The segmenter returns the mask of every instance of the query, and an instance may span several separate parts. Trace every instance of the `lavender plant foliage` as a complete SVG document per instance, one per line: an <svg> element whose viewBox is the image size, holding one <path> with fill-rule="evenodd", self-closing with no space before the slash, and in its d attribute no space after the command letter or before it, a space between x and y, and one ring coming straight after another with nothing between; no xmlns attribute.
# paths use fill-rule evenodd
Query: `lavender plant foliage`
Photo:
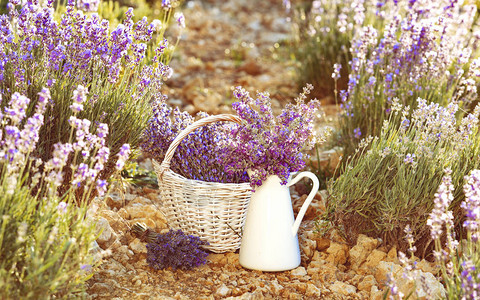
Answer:
<svg viewBox="0 0 480 300"><path fill-rule="evenodd" d="M107 125L103 123L90 127L90 120L75 117L81 111L86 89L80 85L73 93L77 96L71 108L73 113L65 130L69 133L70 139L63 143L54 143L52 157L46 161L36 156L37 145L41 139L40 130L49 123L44 113L50 108L52 100L49 89L43 88L37 96L38 100L33 109L32 115L28 117L28 109L32 100L16 91L8 102L0 95L0 185L0 245L0 261L1 284L0 299L47 299L73 295L90 276L82 266L91 266L94 260L90 248L96 237L94 222L80 222L86 220L86 199L95 192L102 196L107 190L105 180L98 179L110 152L105 142L109 130ZM78 157L78 164L70 164L71 174L63 172L70 156ZM66 181L70 182L66 193L59 193L58 187ZM85 198L81 199L74 197L79 189ZM78 202L82 203L82 207L77 207Z"/></svg>
<svg viewBox="0 0 480 300"><path fill-rule="evenodd" d="M66 11L57 22L52 2L48 0L45 6L38 6L36 1L28 1L23 5L19 6L16 0L11 2L9 14L0 16L0 91L6 104L17 91L32 100L26 110L27 116L31 116L33 109L39 100L37 93L45 86L49 87L52 98L52 105L45 111L45 126L40 129L35 155L47 161L53 157L54 144L67 142L70 134L63 129L69 127L69 117L78 112L77 118L90 120L90 130L102 122L111 130L106 140L106 145L112 150L101 174L101 180L105 180L115 171L115 167L122 145L128 143L134 152L138 148L141 133L145 127L152 112L151 101L165 101L161 89L164 80L173 73L163 55L170 47L162 35L152 58L147 56L147 46L151 41L155 31L155 25L148 23L145 17L134 24L132 8L128 10L122 23L112 30L108 20L103 19L97 14L86 15L75 8L75 1L67 1ZM72 92L79 86L84 86L88 92L88 101L77 103ZM64 172L71 173L72 169Z"/></svg>
<svg viewBox="0 0 480 300"><path fill-rule="evenodd" d="M286 13L291 15L292 39L292 51L295 57L299 61L297 75L302 86L306 81L312 83L315 88L312 93L318 97L333 96L335 85L338 78L332 78L331 74L335 73L339 77L341 72L342 78L337 84L340 89L346 89L348 78L348 61L352 58L350 52L352 38L364 26L373 24L378 29L389 16L384 13L389 10L392 5L392 1L363 0L316 0L294 5L293 10L290 1L284 1ZM344 66L341 70L333 65Z"/></svg>
<svg viewBox="0 0 480 300"><path fill-rule="evenodd" d="M176 150L170 164L171 170L187 178L192 179L210 182L235 183L248 182L248 176L245 170L240 170L229 173L225 172L225 162L221 159L227 150L225 141L230 139L231 131L236 128L236 124L221 122L217 122L203 126L187 136L180 144ZM154 114L150 121L143 135L142 149L159 162L163 161L166 152L172 142L180 132L195 121L195 118L190 115L186 112L182 112L177 108L173 109L163 102L154 108ZM199 113L197 117L202 118L209 116L205 113Z"/></svg>
<svg viewBox="0 0 480 300"><path fill-rule="evenodd" d="M369 233L376 236L381 236L386 243L394 245L401 251L405 251L408 246L399 235L406 224L410 224L415 237L416 255L424 255L431 252L429 248L430 225L435 237L445 236L443 227L447 219L451 228L456 228L458 234L462 234L461 226L463 213L461 207L464 197L460 187L465 173L480 167L480 138L479 125L480 105L476 106L472 113L458 119L459 104L453 102L445 107L436 103L428 102L424 99L417 99L414 110L400 104L397 97L392 104L392 113L389 118L383 125L379 136L363 139L352 159L347 159L344 172L329 186L330 196L327 207L332 219L346 229L348 238L354 240L359 233ZM440 187L442 175L448 167L451 176L446 178ZM431 218L427 224L428 215L431 211ZM469 201L463 207L469 207ZM452 213L446 212L447 207Z"/></svg>
<svg viewBox="0 0 480 300"><path fill-rule="evenodd" d="M463 189L465 196L465 200L461 203L465 216L465 220L463 223L466 233L461 243L457 240L453 226L453 213L449 209L450 201L454 199L452 192L454 188L451 184L450 170L448 170L442 181L435 196L434 201L435 208L433 209L427 222L431 230L431 236L435 243L435 247L434 256L437 264L440 268L445 287L448 295L447 299L459 299L472 300L480 298L480 243L478 238L480 215L480 170L476 169L471 171L469 175L464 177L464 182Z"/></svg>
<svg viewBox="0 0 480 300"><path fill-rule="evenodd" d="M414 108L418 97L431 102L447 105L449 101L457 103L464 112L472 108L477 96L477 84L480 73L480 63L471 50L478 41L472 33L477 10L475 5L462 5L457 1L441 1L395 1L384 27L380 29L372 26L366 26L358 30L352 41L351 52L352 58L349 64L348 87L339 94L343 113L341 117L341 142L347 156L352 154L361 139L370 135L375 136L379 134L384 120L388 119L392 111L393 100L397 97L402 105L409 105Z"/></svg>
<svg viewBox="0 0 480 300"><path fill-rule="evenodd" d="M281 180L282 184L286 184L291 172L296 172L305 167L305 160L307 156L304 151L312 148L317 140L314 130L314 121L321 103L317 100L312 100L305 104L307 95L313 87L308 85L296 100L296 104L288 103L279 115L275 116L271 106L271 101L268 93L257 93L257 99L253 99L245 89L237 87L234 92L234 96L238 101L232 104L233 108L244 122L241 126L233 129L231 138L226 141L228 151L224 152L223 160L226 164L226 171L231 174L241 170L250 170L250 183L253 189L261 185L268 175L277 175Z"/></svg>
<svg viewBox="0 0 480 300"><path fill-rule="evenodd" d="M201 240L196 236L184 234L181 230L171 230L164 234L158 234L155 242L151 242L146 245L147 251L147 263L154 269L159 270L171 267L173 270L180 269L188 270L206 263L207 252L201 249L201 246L209 244Z"/></svg>

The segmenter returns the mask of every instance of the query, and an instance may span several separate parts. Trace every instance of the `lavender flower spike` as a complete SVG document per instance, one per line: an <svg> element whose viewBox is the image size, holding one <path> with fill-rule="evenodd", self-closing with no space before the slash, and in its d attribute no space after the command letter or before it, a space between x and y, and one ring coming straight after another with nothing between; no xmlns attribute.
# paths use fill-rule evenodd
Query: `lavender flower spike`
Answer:
<svg viewBox="0 0 480 300"><path fill-rule="evenodd" d="M116 163L116 169L118 170L122 170L124 166L126 161L128 158L130 154L130 145L126 144L124 144L121 148L119 153L117 154L119 158L118 159Z"/></svg>
<svg viewBox="0 0 480 300"><path fill-rule="evenodd" d="M78 85L77 89L73 92L73 100L74 102L70 107L74 113L79 112L83 110L83 104L86 100L86 96L88 92L87 88L86 88L82 85Z"/></svg>
<svg viewBox="0 0 480 300"><path fill-rule="evenodd" d="M434 207L426 224L431 227L431 236L433 240L440 238L442 232L442 227L444 224L448 226L453 227L453 216L452 212L448 210L448 208L453 199L453 192L454 188L452 182L451 175L451 170L447 169L441 183L435 196L434 203Z"/></svg>
<svg viewBox="0 0 480 300"><path fill-rule="evenodd" d="M463 224L467 231L471 233L471 237L473 241L477 242L479 237L480 223L480 170L473 170L470 175L465 177L465 183L464 187L465 197L465 201L460 205L465 211L466 216L466 220Z"/></svg>
<svg viewBox="0 0 480 300"><path fill-rule="evenodd" d="M179 12L175 13L174 17L177 22L179 27L182 28L182 29L186 27L185 22L185 18L183 13Z"/></svg>
<svg viewBox="0 0 480 300"><path fill-rule="evenodd" d="M100 0L77 0L77 8L84 11L85 12L94 12L98 10L98 7L100 3Z"/></svg>

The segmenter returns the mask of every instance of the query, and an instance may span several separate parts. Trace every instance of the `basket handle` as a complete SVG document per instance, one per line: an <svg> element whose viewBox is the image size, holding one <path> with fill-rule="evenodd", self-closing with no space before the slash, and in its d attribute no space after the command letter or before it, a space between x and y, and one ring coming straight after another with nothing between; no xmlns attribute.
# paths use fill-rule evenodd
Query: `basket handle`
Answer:
<svg viewBox="0 0 480 300"><path fill-rule="evenodd" d="M159 168L158 172L160 177L162 177L164 172L170 168L170 163L176 149L183 139L198 128L202 127L208 124L221 121L229 121L241 124L243 120L239 117L231 114L221 114L219 115L214 115L203 118L196 121L188 126L180 132L170 145L165 155L164 159Z"/></svg>

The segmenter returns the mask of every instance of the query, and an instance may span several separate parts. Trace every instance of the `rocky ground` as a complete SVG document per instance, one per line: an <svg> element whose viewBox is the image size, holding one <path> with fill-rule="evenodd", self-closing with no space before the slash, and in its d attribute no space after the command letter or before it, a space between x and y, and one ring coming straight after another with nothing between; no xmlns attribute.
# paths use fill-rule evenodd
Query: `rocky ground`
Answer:
<svg viewBox="0 0 480 300"><path fill-rule="evenodd" d="M324 211L325 191L319 191L308 211L299 231L302 256L302 266L290 271L273 273L247 270L239 266L238 253L210 254L205 265L190 271L154 270L147 265L145 244L131 234L130 229L135 222L142 222L159 233L168 231L168 224L161 211L161 200L156 189L146 187L136 188L131 186L125 191L116 191L108 198L95 200L91 213L98 221L98 229L102 231L97 241L100 248L106 251L103 262L88 283L88 299L335 299L382 299L388 272L393 272L397 278L401 289L405 293L414 285L402 277L403 269L397 257L397 251L386 247L377 239L360 236L355 246L349 247L341 236L334 231L321 235L315 232L314 218ZM274 107L279 107L288 100L292 100L297 94L293 63L281 55L282 45L289 33L289 25L286 21L281 1L277 0L258 1L250 0L230 1L212 0L208 1L187 1L183 10L188 24L171 65L175 70L175 75L166 85L169 103L190 112L205 111L212 113L230 112L232 86L241 85L253 93L257 91L270 91ZM427 261L419 261L417 265L419 269L418 287L427 286L417 296L426 300L425 292L441 294L443 288L434 276L438 271ZM295 212L303 202L305 190L292 190L292 199ZM335 117L336 110L329 99L322 99L327 116ZM152 170L151 162L147 159L141 162L142 167ZM326 164L330 155L335 156L336 151L327 151L323 156Z"/></svg>

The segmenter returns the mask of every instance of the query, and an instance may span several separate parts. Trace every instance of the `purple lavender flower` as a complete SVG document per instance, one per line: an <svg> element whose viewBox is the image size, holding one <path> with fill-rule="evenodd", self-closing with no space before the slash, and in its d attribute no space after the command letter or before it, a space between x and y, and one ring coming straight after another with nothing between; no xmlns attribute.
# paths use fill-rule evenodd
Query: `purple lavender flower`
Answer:
<svg viewBox="0 0 480 300"><path fill-rule="evenodd" d="M176 20L179 27L181 28L185 28L186 24L185 26L185 18L183 14L184 13L178 12L176 12L174 16L175 20Z"/></svg>
<svg viewBox="0 0 480 300"><path fill-rule="evenodd" d="M154 26L147 23L146 19L142 19L134 26L132 19L133 15L132 9L127 10L125 21L110 33L108 20L103 20L96 14L89 16L74 11L75 1L68 1L67 12L58 23L53 16L53 10L48 7L44 9L37 10L33 5L27 4L18 12L13 8L12 22L5 15L0 18L0 81L4 81L3 74L5 66L12 66L17 82L18 89L25 92L29 84L30 79L25 77L26 70L32 66L39 67L50 74L58 74L60 78L68 77L71 81L86 86L92 79L92 73L108 73L110 82L114 84L118 80L124 66L132 67L139 66L144 57L143 53L144 43L151 40ZM99 0L78 0L77 4L79 8L88 11L94 10L98 6ZM164 77L154 77L149 85L156 94L160 93L158 88ZM31 62L34 52L41 53L41 62L35 64ZM18 23L17 38L11 28L14 23ZM57 78L48 78L49 86L54 85ZM74 104L74 110L79 111L79 104ZM13 43L16 37L20 42Z"/></svg>
<svg viewBox="0 0 480 300"><path fill-rule="evenodd" d="M4 108L4 116L9 119L10 119L13 125L20 123L25 117L26 115L26 110L30 101L26 96L21 95L18 93L14 93L12 96L11 100L9 103L9 107Z"/></svg>
<svg viewBox="0 0 480 300"><path fill-rule="evenodd" d="M164 234L158 234L156 240L147 244L147 263L154 269L159 270L171 267L173 270L180 269L188 270L206 263L206 258L209 254L200 248L201 246L209 244L201 240L196 236L184 234L181 230L171 230Z"/></svg>
<svg viewBox="0 0 480 300"><path fill-rule="evenodd" d="M70 107L71 110L75 113L79 112L83 110L83 105L82 103L86 102L86 96L88 92L88 90L84 87L85 86L79 85L75 91L74 89L73 96L73 103Z"/></svg>
<svg viewBox="0 0 480 300"><path fill-rule="evenodd" d="M122 170L124 166L126 161L128 160L130 153L130 145L126 144L123 144L121 148L119 153L117 154L118 158L117 162L116 163L116 169L118 170Z"/></svg>
<svg viewBox="0 0 480 300"><path fill-rule="evenodd" d="M96 188L99 196L104 196L107 190L107 182L106 180L98 179L97 182Z"/></svg>
<svg viewBox="0 0 480 300"><path fill-rule="evenodd" d="M332 73L332 77L334 80L338 80L341 76L340 77L340 73L342 66L342 65L337 63L335 64L334 65L334 72Z"/></svg>
<svg viewBox="0 0 480 300"><path fill-rule="evenodd" d="M453 217L452 212L448 210L448 208L453 199L453 192L454 188L451 182L451 176L450 178L451 171L447 169L441 183L435 196L434 203L434 207L426 224L431 227L431 236L433 240L439 239L443 232L443 228L444 225L449 226L453 229Z"/></svg>
<svg viewBox="0 0 480 300"><path fill-rule="evenodd" d="M414 164L415 154L413 153L407 153L404 160L405 164Z"/></svg>
<svg viewBox="0 0 480 300"><path fill-rule="evenodd" d="M67 203L62 201L63 202L61 202L57 205L57 209L61 215L62 214L63 214L67 212L67 208L68 204Z"/></svg>
<svg viewBox="0 0 480 300"><path fill-rule="evenodd" d="M249 181L245 170L229 173L225 172L225 161L221 159L226 151L226 140L230 139L232 131L238 126L230 123L221 123L209 124L196 130L185 138L177 148L171 161L170 166L171 170L187 178L211 182L236 183ZM180 132L196 120L186 112L182 112L177 108L173 109L163 102L154 108L154 116L150 121L148 126L144 133L144 141L141 146L143 150L159 162L163 161L166 152L171 143ZM198 113L197 118L203 118L209 115L205 113Z"/></svg>
<svg viewBox="0 0 480 300"><path fill-rule="evenodd" d="M100 0L77 0L77 5L78 9L82 10L86 12L94 12L98 10L98 5L99 7Z"/></svg>
<svg viewBox="0 0 480 300"><path fill-rule="evenodd" d="M163 8L168 10L169 9L171 8L171 0L162 0L162 6Z"/></svg>
<svg viewBox="0 0 480 300"><path fill-rule="evenodd" d="M360 128L355 128L353 132L354 136L356 139L360 139L360 138L362 134Z"/></svg>
<svg viewBox="0 0 480 300"><path fill-rule="evenodd" d="M349 82L341 100L345 113L342 118L342 133L346 151L353 151L358 144L358 140L352 138L351 129L359 127L369 131L362 134L375 136L380 134L380 126L392 111L393 99L397 97L405 104L414 106L417 98L425 99L430 102L445 104L451 99L462 106L467 107L476 99L477 89L473 82L477 81L476 76L479 62L474 62L470 45L471 41L470 30L474 21L470 6L463 7L458 1L411 1L412 5L405 5L405 1L398 1L398 5L394 5L392 15L385 20L382 38L379 39L375 29L369 26L359 30L352 41L351 51L352 57L349 70ZM375 118L364 118L363 115L376 116ZM352 112L362 112L356 115ZM444 6L449 8L444 11ZM389 1L383 1L385 5Z"/></svg>
<svg viewBox="0 0 480 300"><path fill-rule="evenodd" d="M296 104L288 103L279 116L274 116L271 107L270 99L268 93L259 93L256 100L250 97L247 91L239 87L235 88L234 95L239 101L232 104L233 108L244 121L243 125L232 131L233 137L226 141L228 150L223 157L226 163L227 172L250 170L250 182L253 189L258 186L270 175L278 175L284 185L292 172L300 171L305 165L304 159L308 156L301 152L314 146L315 140L313 129L313 122L317 115L320 104L318 100L312 100L305 104L306 97L313 87L308 85L296 100Z"/></svg>
<svg viewBox="0 0 480 300"><path fill-rule="evenodd" d="M90 272L92 269L92 265L88 264L82 264L80 268L82 270L86 272Z"/></svg>
<svg viewBox="0 0 480 300"><path fill-rule="evenodd" d="M479 239L480 229L480 170L473 170L470 175L465 177L464 194L465 192L465 201L461 203L461 207L465 210L466 218L463 224L465 228L471 235L472 240L476 243Z"/></svg>

